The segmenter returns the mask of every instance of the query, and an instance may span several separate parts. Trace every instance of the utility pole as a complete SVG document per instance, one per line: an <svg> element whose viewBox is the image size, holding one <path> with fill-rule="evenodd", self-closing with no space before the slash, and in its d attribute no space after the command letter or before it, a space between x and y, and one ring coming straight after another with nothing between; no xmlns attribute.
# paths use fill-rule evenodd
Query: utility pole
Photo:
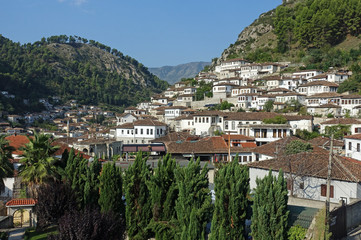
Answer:
<svg viewBox="0 0 361 240"><path fill-rule="evenodd" d="M228 133L228 162L232 161L231 160L231 156L230 149L231 145L230 136L230 130Z"/></svg>
<svg viewBox="0 0 361 240"><path fill-rule="evenodd" d="M324 232L325 239L328 234L328 227L330 223L330 187L332 167L333 149L333 140L334 136L332 133L331 138L330 147L329 158L328 167L327 182L326 201L326 207L325 226L325 234Z"/></svg>

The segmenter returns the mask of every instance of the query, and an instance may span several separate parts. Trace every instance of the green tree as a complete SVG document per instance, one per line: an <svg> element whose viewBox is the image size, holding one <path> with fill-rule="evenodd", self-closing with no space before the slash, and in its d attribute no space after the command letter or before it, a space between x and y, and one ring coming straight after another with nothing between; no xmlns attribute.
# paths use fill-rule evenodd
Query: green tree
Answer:
<svg viewBox="0 0 361 240"><path fill-rule="evenodd" d="M162 158L164 159L158 161L158 165L150 179L148 185L150 192L152 202L153 210L153 218L149 226L155 234L155 238L161 240L174 239L175 233L174 221L176 218L175 204L178 196L178 190L176 180L175 178L176 162L174 158L172 158L170 154L168 154Z"/></svg>
<svg viewBox="0 0 361 240"><path fill-rule="evenodd" d="M334 138L337 139L343 139L344 136L350 134L351 134L351 129L350 131L351 126L350 125L338 124L337 125L331 126L326 126L325 131L325 135L329 137L332 135L330 134L334 134Z"/></svg>
<svg viewBox="0 0 361 240"><path fill-rule="evenodd" d="M5 186L4 183L3 179L7 177L12 177L14 173L14 171L13 164L9 161L12 157L12 153L15 149L11 146L9 145L9 141L5 140L5 135L1 135L0 138L0 179L1 177L0 186L0 190L3 191Z"/></svg>
<svg viewBox="0 0 361 240"><path fill-rule="evenodd" d="M143 239L148 239L150 236L150 232L147 227L152 218L152 211L151 207L150 193L147 184L150 181L151 171L148 165L146 164L147 158L143 158L142 152L138 152L136 158L134 162L128 169L125 175L125 187L126 209L126 218L127 232L130 239L140 240Z"/></svg>
<svg viewBox="0 0 361 240"><path fill-rule="evenodd" d="M176 172L176 179L179 190L179 195L175 206L177 217L179 232L176 237L176 239L186 240L187 239L206 239L206 226L208 222L210 222L212 214L212 209L211 196L208 187L208 170L206 165L201 169L200 162L200 158L196 161L191 160L185 168L179 168Z"/></svg>
<svg viewBox="0 0 361 240"><path fill-rule="evenodd" d="M210 240L224 239L245 239L245 222L248 205L249 183L249 174L247 166L240 166L237 158L230 163L220 168L216 174L215 179L215 191L216 197L212 222L211 233Z"/></svg>
<svg viewBox="0 0 361 240"><path fill-rule="evenodd" d="M262 121L266 124L286 124L288 122L286 118L284 116L278 115L280 116L276 116L273 118L267 118Z"/></svg>
<svg viewBox="0 0 361 240"><path fill-rule="evenodd" d="M297 153L310 151L313 149L310 143L299 140L295 140L293 141L292 141L286 145L285 152L286 155L297 154Z"/></svg>
<svg viewBox="0 0 361 240"><path fill-rule="evenodd" d="M278 239L283 240L287 239L288 225L288 219L289 211L287 210L288 192L282 169L277 177L272 176L272 171L270 170L268 175L261 179L256 179L257 186L255 191L252 209L253 213L251 220L252 222L251 227L253 239L258 240L260 239L265 240L269 240Z"/></svg>
<svg viewBox="0 0 361 240"><path fill-rule="evenodd" d="M269 112L273 110L273 106L274 102L275 101L269 100L265 103L264 108L264 110L267 112Z"/></svg>
<svg viewBox="0 0 361 240"><path fill-rule="evenodd" d="M99 194L99 188L100 182L99 177L102 167L102 165L100 161L96 158L95 158L87 169L87 176L84 188L84 205L89 206L98 206Z"/></svg>
<svg viewBox="0 0 361 240"><path fill-rule="evenodd" d="M60 178L60 176L55 165L57 160L52 156L59 147L57 146L52 146L53 141L49 135L35 133L33 137L28 137L29 142L22 149L23 153L22 157L20 161L22 164L19 170L19 174L22 178L22 182L28 184L30 194L35 198L37 194L37 189L40 185L49 181L53 181Z"/></svg>
<svg viewBox="0 0 361 240"><path fill-rule="evenodd" d="M102 171L100 177L100 192L99 203L102 212L112 212L117 215L124 218L125 212L125 207L124 203L122 199L123 195L122 187L123 183L121 167L115 167L115 163L107 163L103 165Z"/></svg>

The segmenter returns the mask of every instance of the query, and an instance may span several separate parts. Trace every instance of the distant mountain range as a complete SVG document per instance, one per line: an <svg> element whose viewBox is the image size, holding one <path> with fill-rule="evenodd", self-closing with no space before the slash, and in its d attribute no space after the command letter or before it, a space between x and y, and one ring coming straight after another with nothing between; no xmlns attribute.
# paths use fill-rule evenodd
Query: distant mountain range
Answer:
<svg viewBox="0 0 361 240"><path fill-rule="evenodd" d="M195 77L198 73L204 69L204 67L211 64L210 62L192 62L190 63L182 64L175 66L165 66L157 68L149 68L149 71L161 79L166 81L171 84L174 84L175 82L179 81L183 78L191 78Z"/></svg>

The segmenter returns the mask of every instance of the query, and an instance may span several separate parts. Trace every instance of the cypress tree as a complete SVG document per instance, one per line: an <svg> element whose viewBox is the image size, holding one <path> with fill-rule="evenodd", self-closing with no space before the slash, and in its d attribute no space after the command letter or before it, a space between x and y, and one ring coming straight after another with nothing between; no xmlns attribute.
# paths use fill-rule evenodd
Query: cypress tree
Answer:
<svg viewBox="0 0 361 240"><path fill-rule="evenodd" d="M123 192L122 191L122 175L121 168L115 166L115 163L108 163L103 165L102 171L100 177L100 191L99 204L101 208L101 212L105 213L108 212L113 212L117 216L124 218L125 208L124 203L122 199Z"/></svg>
<svg viewBox="0 0 361 240"><path fill-rule="evenodd" d="M98 206L99 192L99 183L100 185L99 177L102 166L100 162L97 158L95 158L87 169L87 173L86 180L84 188L84 205L89 206Z"/></svg>
<svg viewBox="0 0 361 240"><path fill-rule="evenodd" d="M152 175L148 184L152 201L153 211L153 217L151 222L149 226L155 234L155 238L158 240L174 239L175 234L175 230L174 221L176 219L175 204L176 200L178 196L178 191L176 182L175 178L176 162L174 158L171 158L171 154L167 154L162 160L159 160L158 165L155 171L154 175Z"/></svg>
<svg viewBox="0 0 361 240"><path fill-rule="evenodd" d="M237 160L235 160L230 163L220 168L215 177L215 191L216 197L210 237L211 240L224 239L245 239L245 222L248 205L248 201L247 197L249 193L249 174L247 166L240 166Z"/></svg>
<svg viewBox="0 0 361 240"><path fill-rule="evenodd" d="M125 177L125 186L126 208L126 217L127 233L130 239L140 239L138 240L148 239L150 236L150 232L147 227L152 217L151 202L150 193L146 183L150 180L151 171L149 167L146 163L147 159L142 157L142 152L138 152L134 163L130 166L126 172Z"/></svg>
<svg viewBox="0 0 361 240"><path fill-rule="evenodd" d="M271 240L276 239L285 240L287 239L288 225L288 218L289 212L287 208L288 193L282 170L281 169L277 178L272 175L272 171L270 170L268 175L261 179L256 179L257 186L255 190L254 202L252 208L253 212L251 229L253 239L258 240L260 239L265 240Z"/></svg>
<svg viewBox="0 0 361 240"><path fill-rule="evenodd" d="M195 239L206 239L206 225L210 222L212 214L212 208L211 197L208 185L208 171L207 166L201 167L199 158L195 163L192 159L186 167L177 169L176 174L176 179L179 191L179 195L176 204L175 209L176 209L179 232L176 237L177 238L182 240Z"/></svg>

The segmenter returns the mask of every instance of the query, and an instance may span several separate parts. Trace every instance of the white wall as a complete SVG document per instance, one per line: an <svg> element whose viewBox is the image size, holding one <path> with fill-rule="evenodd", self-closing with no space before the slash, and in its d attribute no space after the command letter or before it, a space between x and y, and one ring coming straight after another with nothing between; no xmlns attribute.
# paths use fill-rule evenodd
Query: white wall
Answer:
<svg viewBox="0 0 361 240"><path fill-rule="evenodd" d="M326 197L321 196L321 184L326 184L326 179L311 177L296 177L294 184L294 193L297 197L321 201L325 201ZM332 180L330 185L334 186L334 197L329 200L334 203L338 203L342 198L346 198L348 203L350 202L350 198L361 198L361 187L359 184L345 181ZM256 186L256 178L262 178L268 174L269 170L255 168L249 167L250 175L250 184L251 192ZM299 189L299 185L300 181L304 183L304 189ZM278 172L272 171L273 176L278 176ZM287 176L287 174L284 175Z"/></svg>

